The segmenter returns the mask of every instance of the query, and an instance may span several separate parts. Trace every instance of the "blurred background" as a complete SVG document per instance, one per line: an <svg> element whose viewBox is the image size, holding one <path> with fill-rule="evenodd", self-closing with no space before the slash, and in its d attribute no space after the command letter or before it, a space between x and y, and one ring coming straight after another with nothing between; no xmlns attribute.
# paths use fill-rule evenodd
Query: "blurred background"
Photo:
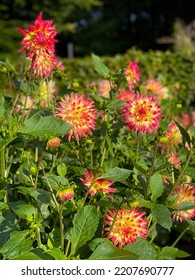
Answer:
<svg viewBox="0 0 195 280"><path fill-rule="evenodd" d="M95 53L98 55L108 55L123 54L129 49L133 47L146 51L151 50L166 50L185 45L185 47L194 48L195 34L195 17L193 5L194 0L124 0L50 0L1 0L0 9L0 52L1 58L11 56L17 56L22 36L15 28L18 27L26 29L31 22L33 24L41 10L43 13L43 19L52 19L56 27L58 33L57 37L58 41L56 48L57 55L61 57L81 57Z"/></svg>

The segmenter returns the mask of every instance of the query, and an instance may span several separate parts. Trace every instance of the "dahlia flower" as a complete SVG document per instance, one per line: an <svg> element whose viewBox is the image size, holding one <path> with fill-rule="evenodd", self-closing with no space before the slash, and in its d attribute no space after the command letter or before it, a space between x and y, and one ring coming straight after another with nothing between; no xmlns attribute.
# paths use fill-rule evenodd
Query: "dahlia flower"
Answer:
<svg viewBox="0 0 195 280"><path fill-rule="evenodd" d="M124 101L124 102L128 101L128 100L133 98L134 95L132 91L128 90L121 90L118 94L116 98L118 100Z"/></svg>
<svg viewBox="0 0 195 280"><path fill-rule="evenodd" d="M104 79L100 82L98 90L100 96L102 96L108 98L110 97L111 86L109 80Z"/></svg>
<svg viewBox="0 0 195 280"><path fill-rule="evenodd" d="M121 114L124 119L126 124L129 128L130 129L135 132L141 132L143 135L147 132L153 132L158 128L160 120L162 116L160 112L160 107L159 109L158 104L155 98L148 95L142 95L138 93L134 94L132 99L126 100L127 104L123 106L121 110Z"/></svg>
<svg viewBox="0 0 195 280"><path fill-rule="evenodd" d="M119 209L118 212L114 210L108 210L106 217L106 224L109 226L104 229L107 232L106 235L113 243L114 247L118 245L120 249L121 248L125 245L130 245L131 242L135 242L137 241L137 237L140 237L146 239L146 235L149 233L148 228L148 220L142 218L145 214L145 212L138 212L138 207L131 210L123 209Z"/></svg>
<svg viewBox="0 0 195 280"><path fill-rule="evenodd" d="M84 179L82 178L80 178L81 182L88 188L89 188L89 193L92 197L97 191L99 191L103 193L113 193L117 191L115 190L117 189L109 187L115 182L111 180L102 179L104 178L97 178L96 180L92 172L88 172L87 168L84 173Z"/></svg>
<svg viewBox="0 0 195 280"><path fill-rule="evenodd" d="M183 185L176 186L174 189L173 195L177 196L177 201L175 205L172 207L176 208L183 202L190 202L195 203L195 188L192 186L188 184L181 184ZM183 219L193 219L195 216L195 206L194 208L186 210L179 210L174 213L173 219L177 221L183 222Z"/></svg>
<svg viewBox="0 0 195 280"><path fill-rule="evenodd" d="M168 89L161 84L158 80L154 79L148 79L145 83L143 87L144 89L148 91L149 94L153 94L156 95L159 100L167 98L168 94Z"/></svg>
<svg viewBox="0 0 195 280"><path fill-rule="evenodd" d="M175 153L171 155L168 157L168 162L174 165L176 167L174 168L179 168L180 166L180 160L177 154L178 153Z"/></svg>
<svg viewBox="0 0 195 280"><path fill-rule="evenodd" d="M72 125L74 127L69 130L69 131L67 135L68 137L69 142L70 141L72 137L78 142L79 138L83 138L87 137L88 134L92 134L92 130L95 130L97 112L95 108L94 103L90 98L86 98L84 94L77 94L72 92L70 95L65 95L63 99L61 97L61 100L60 105L56 108L56 112L55 113L58 118L63 120Z"/></svg>
<svg viewBox="0 0 195 280"><path fill-rule="evenodd" d="M42 80L39 86L38 94L37 97L40 101L40 105L42 108L50 106L49 105L49 101L55 98L56 93L57 95L58 89L58 88L56 84L53 80L51 80L47 83L43 80Z"/></svg>
<svg viewBox="0 0 195 280"><path fill-rule="evenodd" d="M52 26L53 21L49 20L42 21L42 13L40 13L38 17L35 21L34 25L30 25L27 30L25 30L18 28L16 29L25 36L22 41L23 46L19 49L21 51L25 50L27 59L31 61L30 68L34 75L42 77L46 77L52 75L54 67L58 64L55 54L55 49L54 45L56 41L55 37L56 33L55 26Z"/></svg>
<svg viewBox="0 0 195 280"><path fill-rule="evenodd" d="M162 153L166 152L169 154L173 154L178 146L182 141L182 136L179 129L176 124L175 122L171 122L168 127L168 129L165 134L166 135L160 138L160 142L159 146L161 147Z"/></svg>
<svg viewBox="0 0 195 280"><path fill-rule="evenodd" d="M138 66L136 63L136 62L133 61L128 64L128 65L124 70L124 74L125 76L130 90L136 85L139 83L140 79L140 74Z"/></svg>

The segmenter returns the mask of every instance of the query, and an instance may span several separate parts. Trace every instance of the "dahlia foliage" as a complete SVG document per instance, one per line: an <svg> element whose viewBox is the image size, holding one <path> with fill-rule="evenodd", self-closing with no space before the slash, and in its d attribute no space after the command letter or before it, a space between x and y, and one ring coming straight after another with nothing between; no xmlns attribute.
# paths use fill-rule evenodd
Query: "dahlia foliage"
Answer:
<svg viewBox="0 0 195 280"><path fill-rule="evenodd" d="M158 68L148 64L140 71L139 66L140 56L131 61L125 61L123 65L115 65L116 73L111 69L96 55L92 55L87 71L74 66L79 71L71 73L58 62L55 52L56 30L52 20L43 20L41 12L34 23L26 29L17 28L23 36L20 52L24 52L30 64L29 69L19 66L24 72L12 70L9 62L0 62L0 74L5 82L7 73L9 86L2 90L6 96L0 95L0 259L61 259L65 260L92 259L175 259L188 257L188 253L176 247L183 239L193 242L195 233L195 159L194 155L195 133L195 113L190 103L192 99L180 100L179 90L188 88L186 84L182 85L177 76L169 77L167 73L159 73ZM122 60L114 59L114 63L122 63ZM188 94L194 93L194 87Z"/></svg>

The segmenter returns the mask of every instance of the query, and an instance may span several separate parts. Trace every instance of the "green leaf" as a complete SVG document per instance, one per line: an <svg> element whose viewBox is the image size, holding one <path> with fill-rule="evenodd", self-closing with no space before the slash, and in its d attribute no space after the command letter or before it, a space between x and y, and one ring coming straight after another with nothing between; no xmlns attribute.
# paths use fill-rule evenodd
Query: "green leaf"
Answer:
<svg viewBox="0 0 195 280"><path fill-rule="evenodd" d="M152 195L151 199L153 200L151 201L154 201L162 195L164 188L163 182L161 176L159 174L155 174L151 177L150 186Z"/></svg>
<svg viewBox="0 0 195 280"><path fill-rule="evenodd" d="M159 259L169 260L177 258L184 258L189 256L189 254L185 252L184 251L174 247L170 246L166 246L164 247L163 247L159 255Z"/></svg>
<svg viewBox="0 0 195 280"><path fill-rule="evenodd" d="M10 239L5 243L1 249L1 252L4 257L4 259L10 259L14 258L18 256L22 253L29 250L32 245L33 241L29 236L29 230L26 230L22 231L17 231L12 233Z"/></svg>
<svg viewBox="0 0 195 280"><path fill-rule="evenodd" d="M94 248L94 251L89 258L89 260L135 260L137 259L137 255L127 250L123 249L122 250L118 248L113 246L113 244L107 239L103 238L100 238L93 240L90 245L90 247L93 251Z"/></svg>
<svg viewBox="0 0 195 280"><path fill-rule="evenodd" d="M79 211L75 216L73 222L73 228L71 228L69 237L71 242L71 255L74 255L78 249L79 248L84 245L93 237L97 229L98 224L99 220L98 213L96 207L88 205L79 210Z"/></svg>
<svg viewBox="0 0 195 280"><path fill-rule="evenodd" d="M187 167L184 174L190 176L191 177L195 177L195 168L193 167Z"/></svg>
<svg viewBox="0 0 195 280"><path fill-rule="evenodd" d="M195 232L195 221L190 220L186 219L185 220L188 224L190 228L190 229L194 234Z"/></svg>
<svg viewBox="0 0 195 280"><path fill-rule="evenodd" d="M117 167L115 167L111 169L107 172L105 173L100 177L108 180L114 180L112 181L124 183L129 176L132 171L132 170L125 169Z"/></svg>
<svg viewBox="0 0 195 280"><path fill-rule="evenodd" d="M178 205L177 210L183 211L181 210L187 210L195 208L195 203L191 202L182 202L182 203Z"/></svg>
<svg viewBox="0 0 195 280"><path fill-rule="evenodd" d="M188 145L190 145L191 141L190 135L188 133L180 124L175 121L175 122L179 129L182 136L182 137L183 142L184 146L187 141Z"/></svg>
<svg viewBox="0 0 195 280"><path fill-rule="evenodd" d="M56 260L65 260L67 259L62 251L58 248L52 248L48 250L46 250L46 253L50 255Z"/></svg>
<svg viewBox="0 0 195 280"><path fill-rule="evenodd" d="M131 252L138 255L139 256L139 260L155 260L157 257L157 251L155 247L148 241L139 237L138 236L137 241L138 242L132 243L129 245L125 246L125 249L130 251Z"/></svg>
<svg viewBox="0 0 195 280"><path fill-rule="evenodd" d="M113 109L120 109L122 106L123 104L124 106L125 102L120 100L113 100L108 104L107 108L112 110Z"/></svg>
<svg viewBox="0 0 195 280"><path fill-rule="evenodd" d="M103 63L99 57L99 56L92 54L92 58L94 65L95 70L101 75L106 78L109 76L109 68Z"/></svg>
<svg viewBox="0 0 195 280"><path fill-rule="evenodd" d="M22 130L22 133L30 135L36 137L46 137L48 138L56 136L61 136L66 135L72 126L64 121L61 120L55 117L49 116L45 116L47 117L33 117L29 119L24 122L24 126Z"/></svg>
<svg viewBox="0 0 195 280"><path fill-rule="evenodd" d="M11 259L14 260L41 260L41 258L37 255L32 252L26 252L22 253L19 255Z"/></svg>
<svg viewBox="0 0 195 280"><path fill-rule="evenodd" d="M66 163L62 163L57 166L57 171L60 176L65 176L67 172L67 168L65 164Z"/></svg>
<svg viewBox="0 0 195 280"><path fill-rule="evenodd" d="M37 211L35 207L33 205L27 204L22 201L15 201L17 202L12 202L9 204L11 209L12 209L19 218L25 219L30 216L31 216L38 212Z"/></svg>
<svg viewBox="0 0 195 280"><path fill-rule="evenodd" d="M157 223L158 223L163 227L169 230L171 229L173 221L172 220L171 213L167 207L165 205L161 204L153 204L155 205L151 208L152 214Z"/></svg>
<svg viewBox="0 0 195 280"><path fill-rule="evenodd" d="M32 197L38 202L44 203L45 204L49 204L51 201L51 197L50 193L44 190L40 189L36 189L33 187L24 187L21 186L17 188L24 194L27 194Z"/></svg>

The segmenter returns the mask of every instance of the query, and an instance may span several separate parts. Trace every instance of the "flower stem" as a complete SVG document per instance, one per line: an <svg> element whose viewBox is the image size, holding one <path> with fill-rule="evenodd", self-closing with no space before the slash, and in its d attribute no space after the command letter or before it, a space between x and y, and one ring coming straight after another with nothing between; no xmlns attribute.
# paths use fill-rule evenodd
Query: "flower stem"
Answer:
<svg viewBox="0 0 195 280"><path fill-rule="evenodd" d="M149 173L147 177L146 183L145 198L147 201L149 193L150 189L150 184L151 178L153 174L155 166L156 161L157 159L157 155L158 145L156 145L155 148L154 152L154 156L151 167L150 168Z"/></svg>
<svg viewBox="0 0 195 280"><path fill-rule="evenodd" d="M0 173L3 180L5 177L5 149L3 148L0 153L1 161L0 160L1 164L0 168L1 166L1 173Z"/></svg>
<svg viewBox="0 0 195 280"><path fill-rule="evenodd" d="M64 252L64 237L65 239L64 234L64 229L63 216L62 211L63 213L64 204L65 202L63 201L59 209L58 215L59 214L60 230L60 239L61 247L61 251Z"/></svg>
<svg viewBox="0 0 195 280"><path fill-rule="evenodd" d="M176 245L183 236L190 228L188 227L186 228L185 228L174 242L172 245L172 247L175 247Z"/></svg>
<svg viewBox="0 0 195 280"><path fill-rule="evenodd" d="M182 178L189 163L193 155L193 150L191 149L188 157L181 172L176 181L174 185L175 186L177 186L180 182Z"/></svg>

